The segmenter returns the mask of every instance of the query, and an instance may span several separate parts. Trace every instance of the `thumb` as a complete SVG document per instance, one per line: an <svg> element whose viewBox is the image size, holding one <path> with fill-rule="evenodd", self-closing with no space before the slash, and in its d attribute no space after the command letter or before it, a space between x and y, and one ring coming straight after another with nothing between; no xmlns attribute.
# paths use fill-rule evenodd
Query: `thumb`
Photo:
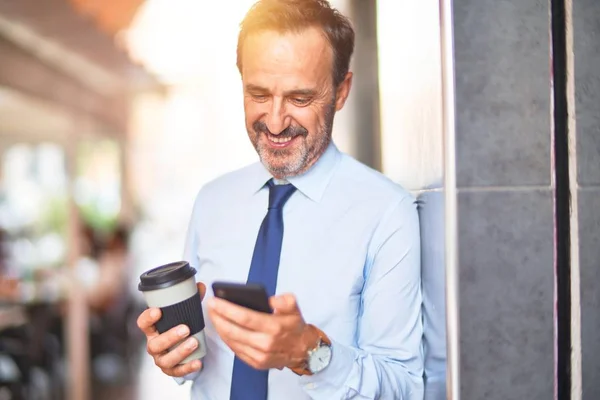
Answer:
<svg viewBox="0 0 600 400"><path fill-rule="evenodd" d="M206 287L204 283L198 281L197 286L200 296L200 297L202 301L206 293Z"/></svg>
<svg viewBox="0 0 600 400"><path fill-rule="evenodd" d="M270 298L270 304L276 314L290 314L299 313L299 310L295 296L291 294L282 294L284 295L274 296Z"/></svg>

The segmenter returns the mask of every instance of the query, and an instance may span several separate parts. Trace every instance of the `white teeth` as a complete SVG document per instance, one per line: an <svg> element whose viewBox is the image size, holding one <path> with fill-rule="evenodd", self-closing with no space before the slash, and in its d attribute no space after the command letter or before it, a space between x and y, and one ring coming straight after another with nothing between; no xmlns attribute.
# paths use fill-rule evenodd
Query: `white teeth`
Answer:
<svg viewBox="0 0 600 400"><path fill-rule="evenodd" d="M288 137L289 138L281 138L277 137L273 138L274 137L269 137L269 141L270 140L275 143L285 143L289 142L292 138Z"/></svg>

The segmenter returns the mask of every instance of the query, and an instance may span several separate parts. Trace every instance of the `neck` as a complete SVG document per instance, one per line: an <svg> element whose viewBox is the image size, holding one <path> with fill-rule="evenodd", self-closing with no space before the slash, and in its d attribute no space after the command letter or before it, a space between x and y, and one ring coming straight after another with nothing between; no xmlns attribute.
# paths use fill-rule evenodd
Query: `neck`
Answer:
<svg viewBox="0 0 600 400"><path fill-rule="evenodd" d="M274 177L274 183L277 185L284 185L290 183L284 178L280 178Z"/></svg>

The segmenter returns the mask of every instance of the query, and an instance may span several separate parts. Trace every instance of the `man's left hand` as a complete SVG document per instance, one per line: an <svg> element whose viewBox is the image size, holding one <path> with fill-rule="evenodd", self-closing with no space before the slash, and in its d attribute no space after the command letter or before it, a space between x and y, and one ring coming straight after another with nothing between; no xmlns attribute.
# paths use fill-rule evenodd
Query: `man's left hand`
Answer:
<svg viewBox="0 0 600 400"><path fill-rule="evenodd" d="M274 368L281 369L285 367L294 368L302 365L306 359L308 350L316 345L319 337L314 327L305 323L297 304L295 296L288 294L270 297L270 304L274 311L272 314L258 312L215 297L208 300L208 314L217 332L221 338L239 358L256 369L267 369Z"/></svg>

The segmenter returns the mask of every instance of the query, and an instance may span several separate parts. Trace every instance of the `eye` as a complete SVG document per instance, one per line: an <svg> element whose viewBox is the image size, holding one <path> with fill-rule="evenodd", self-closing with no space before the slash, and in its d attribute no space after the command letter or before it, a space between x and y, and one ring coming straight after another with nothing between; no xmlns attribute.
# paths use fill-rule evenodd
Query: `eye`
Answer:
<svg viewBox="0 0 600 400"><path fill-rule="evenodd" d="M250 95L254 101L261 102L265 102L268 98L268 96L264 94L259 94L253 93L255 94L250 94Z"/></svg>
<svg viewBox="0 0 600 400"><path fill-rule="evenodd" d="M293 103L300 106L307 105L311 100L310 98L298 97L294 97L290 99L292 103Z"/></svg>

